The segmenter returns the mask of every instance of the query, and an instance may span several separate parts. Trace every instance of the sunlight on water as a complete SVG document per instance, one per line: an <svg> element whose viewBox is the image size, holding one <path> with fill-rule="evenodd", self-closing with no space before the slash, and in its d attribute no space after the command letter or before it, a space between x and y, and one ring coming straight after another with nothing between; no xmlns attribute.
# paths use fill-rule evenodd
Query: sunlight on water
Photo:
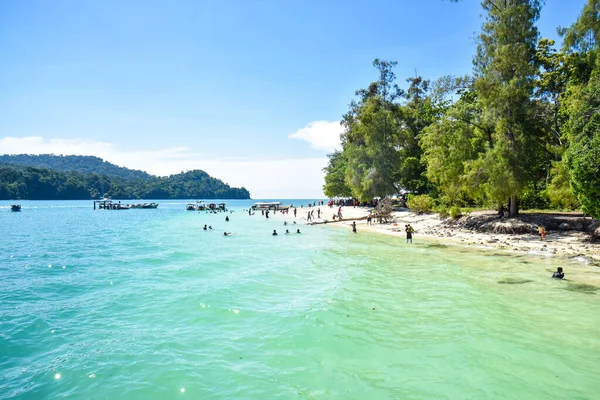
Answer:
<svg viewBox="0 0 600 400"><path fill-rule="evenodd" d="M253 202L228 201L235 210L227 223L224 215L183 211L186 201L168 201L155 210L93 211L90 202L23 202L23 211L17 214L1 208L0 281L0 399L19 398L169 399L177 397L227 399L461 399L468 398L547 399L551 398L594 399L600 393L599 372L600 336L600 293L596 284L600 269L574 260L483 251L422 240L408 246L399 238L367 234L352 235L346 230L320 226L302 226L303 235L271 235L272 230L283 228L281 221L241 212ZM565 268L570 281L558 281L548 278L559 264ZM202 231L204 224L213 225L214 231ZM224 228L236 235L223 238Z"/></svg>

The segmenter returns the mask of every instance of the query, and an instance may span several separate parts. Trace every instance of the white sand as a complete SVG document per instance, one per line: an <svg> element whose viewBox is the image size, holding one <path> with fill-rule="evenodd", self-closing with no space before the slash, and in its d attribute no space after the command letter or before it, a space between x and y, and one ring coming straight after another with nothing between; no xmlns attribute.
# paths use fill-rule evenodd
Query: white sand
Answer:
<svg viewBox="0 0 600 400"><path fill-rule="evenodd" d="M406 211L393 212L394 222L386 224L380 224L374 221L369 226L365 219L370 211L366 208L342 207L343 221L332 223L333 215L337 213L338 207L318 206L297 208L297 218L293 217L293 209L289 214L275 213L270 213L271 217L284 220L293 225L294 220L298 224L307 224L307 212L314 210L315 220L311 221L321 223L328 219L328 226L337 227L350 230L352 222L356 221L357 232L365 231L396 236L405 236L404 225L409 222L414 228L413 240L416 241L420 238L442 240L447 243L452 244L524 253L535 253L565 257L580 257L600 261L600 245L586 242L587 237L583 232L570 231L550 232L544 240L540 241L538 236L534 234L504 234L482 233L445 226L437 214L418 214ZM321 209L321 218L317 218L317 209Z"/></svg>

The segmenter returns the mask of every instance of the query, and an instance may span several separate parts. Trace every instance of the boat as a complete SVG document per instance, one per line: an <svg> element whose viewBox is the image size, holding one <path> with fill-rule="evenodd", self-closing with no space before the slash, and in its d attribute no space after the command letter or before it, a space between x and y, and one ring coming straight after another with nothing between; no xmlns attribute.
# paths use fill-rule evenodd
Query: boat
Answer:
<svg viewBox="0 0 600 400"><path fill-rule="evenodd" d="M11 211L16 212L22 211L21 210L21 205L17 204L13 204L12 206L11 204Z"/></svg>
<svg viewBox="0 0 600 400"><path fill-rule="evenodd" d="M226 211L226 204L224 203L217 203L219 204L213 203L209 203L206 208L209 210L214 211Z"/></svg>
<svg viewBox="0 0 600 400"><path fill-rule="evenodd" d="M130 204L129 207L131 209L154 209L158 207L158 203L138 203L136 204Z"/></svg>
<svg viewBox="0 0 600 400"><path fill-rule="evenodd" d="M186 210L189 211L203 211L208 209L208 207L203 200L199 200L195 202L197 203L190 203L186 205Z"/></svg>
<svg viewBox="0 0 600 400"><path fill-rule="evenodd" d="M115 203L110 199L105 198L101 200L95 200L94 203L94 209L99 208L97 209L118 210L126 210L130 209L130 206L126 204L121 204L121 202Z"/></svg>

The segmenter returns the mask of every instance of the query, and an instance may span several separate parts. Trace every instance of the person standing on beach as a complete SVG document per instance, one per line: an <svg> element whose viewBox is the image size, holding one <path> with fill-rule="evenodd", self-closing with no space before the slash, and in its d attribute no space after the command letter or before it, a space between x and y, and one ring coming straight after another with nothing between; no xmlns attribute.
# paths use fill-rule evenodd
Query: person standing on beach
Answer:
<svg viewBox="0 0 600 400"><path fill-rule="evenodd" d="M414 229L413 228L410 224L406 224L408 225L405 225L406 237L406 243L411 243L412 245L412 234L414 233Z"/></svg>
<svg viewBox="0 0 600 400"><path fill-rule="evenodd" d="M320 209L321 208L318 208L317 211L317 218L320 218L320 212L321 214Z"/></svg>
<svg viewBox="0 0 600 400"><path fill-rule="evenodd" d="M546 231L544 227L545 226L539 225L538 228L538 233L541 241L542 240L546 237Z"/></svg>
<svg viewBox="0 0 600 400"><path fill-rule="evenodd" d="M297 215L297 208L294 208L294 217L298 216Z"/></svg>
<svg viewBox="0 0 600 400"><path fill-rule="evenodd" d="M353 233L357 233L356 226L356 221L353 221L352 225L352 229Z"/></svg>
<svg viewBox="0 0 600 400"><path fill-rule="evenodd" d="M307 222L310 221L311 221L311 213L309 210L307 213Z"/></svg>

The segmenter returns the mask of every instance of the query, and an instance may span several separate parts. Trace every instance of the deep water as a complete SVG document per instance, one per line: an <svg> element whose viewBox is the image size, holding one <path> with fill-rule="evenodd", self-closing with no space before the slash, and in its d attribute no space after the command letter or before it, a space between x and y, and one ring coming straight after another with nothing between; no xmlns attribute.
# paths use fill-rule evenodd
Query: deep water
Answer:
<svg viewBox="0 0 600 400"><path fill-rule="evenodd" d="M160 208L119 211L93 210L91 201L22 201L23 212L10 212L9 202L0 202L0 399L417 399L597 399L600 393L600 294L594 286L549 278L559 264L568 274L597 274L600 270L556 258L499 254L416 239L412 246L398 238L325 226L283 225L281 220L243 213L254 201L228 201L230 222L224 222L225 215L184 211L187 201L159 201ZM284 229L301 229L301 234L283 235ZM204 224L212 225L214 230L202 231ZM233 232L235 236L223 237L223 231Z"/></svg>

